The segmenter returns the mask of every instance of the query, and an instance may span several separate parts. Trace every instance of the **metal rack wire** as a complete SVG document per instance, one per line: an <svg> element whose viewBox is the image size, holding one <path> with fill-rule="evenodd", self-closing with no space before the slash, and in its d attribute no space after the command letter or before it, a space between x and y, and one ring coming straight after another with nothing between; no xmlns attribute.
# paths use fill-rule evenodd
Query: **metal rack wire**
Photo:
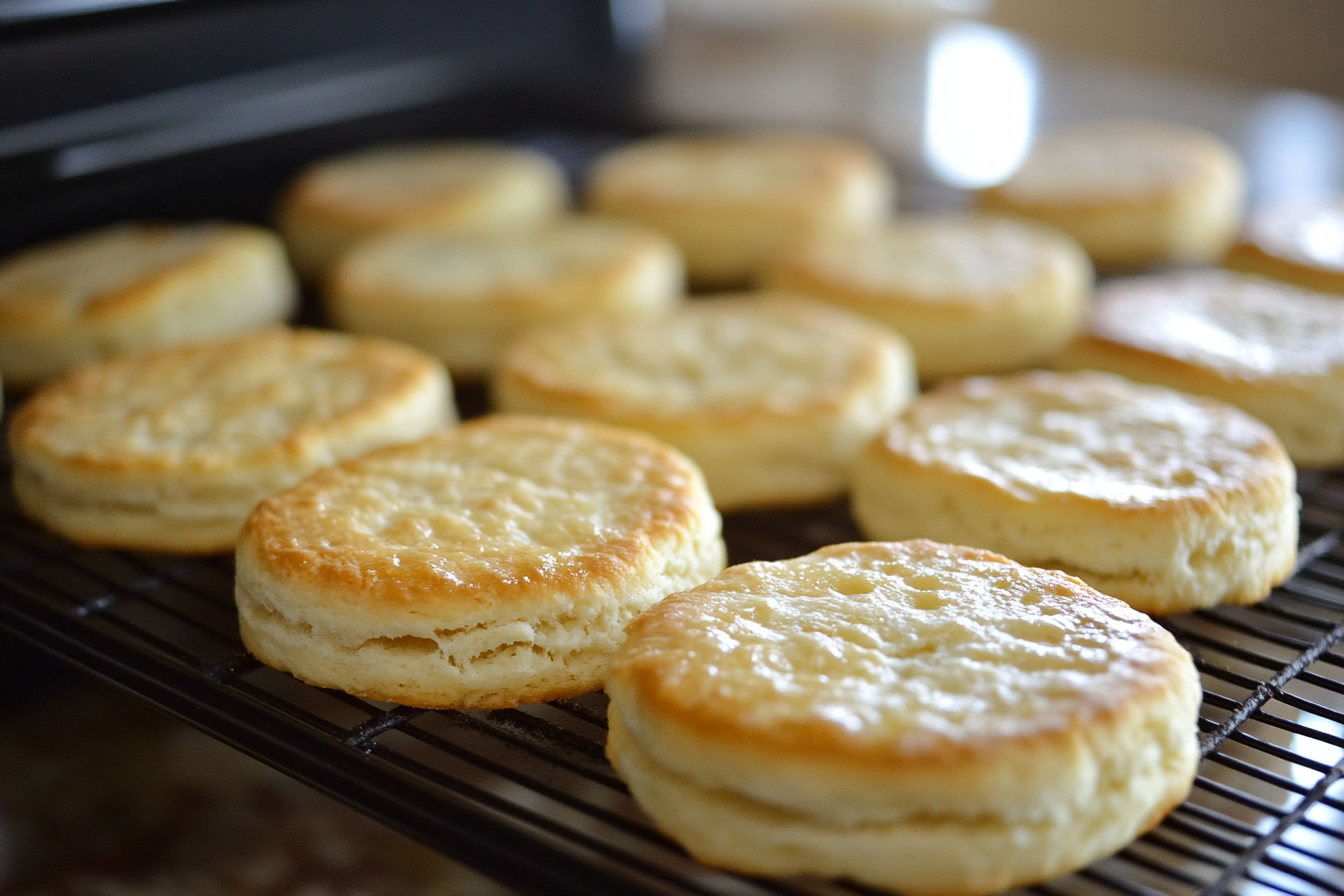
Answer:
<svg viewBox="0 0 1344 896"><path fill-rule="evenodd" d="M252 660L239 644L232 600L232 561L228 557L190 558L78 549L21 518L7 484L0 495L0 626L136 693L250 754L523 891L545 893L827 894L865 892L843 883L803 879L772 881L744 878L702 867L659 833L635 805L604 759L605 699L601 694L505 711L466 712L425 711L367 701L305 685ZM1206 692L1201 717L1204 760L1191 797L1158 828L1117 855L1035 890L1047 894L1344 894L1344 475L1309 473L1299 483L1303 498L1300 569L1260 606L1218 609L1169 619L1167 624L1195 656ZM790 556L858 536L842 504L801 512L730 516L724 524L732 561ZM9 480L7 459L0 459L0 475Z"/></svg>

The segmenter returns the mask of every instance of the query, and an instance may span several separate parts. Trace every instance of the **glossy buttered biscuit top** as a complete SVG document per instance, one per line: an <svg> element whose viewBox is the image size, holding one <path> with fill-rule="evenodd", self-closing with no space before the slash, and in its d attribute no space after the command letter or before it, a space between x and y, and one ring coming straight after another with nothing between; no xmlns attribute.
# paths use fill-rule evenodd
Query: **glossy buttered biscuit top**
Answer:
<svg viewBox="0 0 1344 896"><path fill-rule="evenodd" d="M845 310L783 294L747 295L696 300L660 315L637 319L592 319L526 333L506 352L493 386L498 405L508 411L594 418L646 431L681 448L702 468L719 509L806 503L837 497L844 492L852 462L863 445L901 409L915 390L912 360L900 336Z"/></svg>
<svg viewBox="0 0 1344 896"><path fill-rule="evenodd" d="M917 399L885 435L871 443L855 470L853 509L861 529L871 538L925 537L986 547L1025 562L1066 569L1101 590L1149 613L1179 612L1223 602L1254 603L1291 572L1296 557L1297 513L1294 467L1269 427L1228 405L1099 373L1060 374L1034 373L998 379L980 378L949 383Z"/></svg>
<svg viewBox="0 0 1344 896"><path fill-rule="evenodd" d="M1129 378L1208 396L1236 405L1272 427L1295 462L1309 467L1344 464L1344 300L1260 278L1218 270L1114 280L1100 290L1084 331L1056 362L1061 368L1106 370Z"/></svg>
<svg viewBox="0 0 1344 896"><path fill-rule="evenodd" d="M987 551L917 541L836 545L794 560L734 566L699 588L671 596L634 622L612 673L609 755L653 819L704 861L754 873L821 873L919 894L985 893L1063 873L1117 848L1154 823L1187 792L1198 756L1195 735L1199 682L1188 655L1153 621L1063 573L1023 567Z"/></svg>
<svg viewBox="0 0 1344 896"><path fill-rule="evenodd" d="M770 287L804 294L842 305L891 327L911 344L921 380L967 375L1009 372L1046 362L1066 344L1080 325L1094 278L1089 260L1080 247L1066 235L1043 226L1001 218L945 215L902 218L881 228L860 233L823 236L798 243L782 253L764 270L763 283Z"/></svg>
<svg viewBox="0 0 1344 896"><path fill-rule="evenodd" d="M24 512L83 545L166 551L207 552L231 550L240 527L258 501L319 468L376 447L420 437L455 420L450 380L440 362L406 345L323 332L276 330L230 341L161 351L83 367L41 389L14 415L9 433L14 460L16 494Z"/></svg>
<svg viewBox="0 0 1344 896"><path fill-rule="evenodd" d="M379 451L321 472L259 504L239 539L236 591L244 644L262 660L309 682L365 696L425 707L502 707L572 696L600 687L628 620L668 593L700 583L721 569L725 558L718 520L698 470L678 452L639 433L585 422L494 415L419 442Z"/></svg>
<svg viewBox="0 0 1344 896"><path fill-rule="evenodd" d="M1222 262L1231 269L1269 277L1305 288L1344 296L1344 195L1333 195L1306 200L1287 202L1256 209L1249 216L1241 237Z"/></svg>

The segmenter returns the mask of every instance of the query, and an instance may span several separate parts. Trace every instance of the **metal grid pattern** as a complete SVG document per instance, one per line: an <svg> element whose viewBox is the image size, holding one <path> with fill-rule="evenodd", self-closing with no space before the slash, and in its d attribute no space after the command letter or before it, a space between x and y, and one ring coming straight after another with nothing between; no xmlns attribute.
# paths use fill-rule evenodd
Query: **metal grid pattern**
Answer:
<svg viewBox="0 0 1344 896"><path fill-rule="evenodd" d="M0 624L170 710L195 725L441 850L525 891L729 894L820 894L865 892L862 888L814 880L770 881L738 877L699 866L659 833L634 804L604 758L605 698L600 694L506 711L458 712L414 710L311 687L257 663L240 649L232 600L232 561L225 557L201 559L79 550L22 519L7 486L0 495ZM1195 656L1206 689L1201 719L1204 760L1192 795L1162 825L1119 854L1034 891L1052 894L1344 894L1344 475L1307 473L1300 483L1304 501L1300 571L1258 607L1220 609L1171 618L1166 623ZM809 511L731 516L724 523L732 560L780 558L858 536L842 504ZM0 475L8 482L8 462L0 458Z"/></svg>

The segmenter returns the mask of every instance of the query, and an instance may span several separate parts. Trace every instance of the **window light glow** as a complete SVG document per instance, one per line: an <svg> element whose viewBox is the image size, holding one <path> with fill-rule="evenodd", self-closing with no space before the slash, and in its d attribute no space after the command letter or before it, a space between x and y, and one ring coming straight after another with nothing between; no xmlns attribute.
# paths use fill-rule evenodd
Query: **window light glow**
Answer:
<svg viewBox="0 0 1344 896"><path fill-rule="evenodd" d="M999 29L975 23L958 23L941 30L931 42L928 60L924 131L924 157L935 174L951 185L967 188L987 186L1005 180L1024 160L1033 136L1038 80L1030 55L1018 41Z"/></svg>

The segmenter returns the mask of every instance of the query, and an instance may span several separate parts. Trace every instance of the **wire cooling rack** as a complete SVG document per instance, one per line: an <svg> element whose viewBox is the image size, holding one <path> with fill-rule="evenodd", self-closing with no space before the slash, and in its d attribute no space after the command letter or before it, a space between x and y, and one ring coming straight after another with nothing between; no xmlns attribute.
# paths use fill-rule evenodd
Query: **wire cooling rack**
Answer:
<svg viewBox="0 0 1344 896"><path fill-rule="evenodd" d="M8 460L0 457L0 626L148 699L208 732L459 860L527 893L828 894L867 892L863 888L811 879L765 880L735 876L701 866L653 828L604 759L605 699L601 694L501 711L426 711L379 703L305 685L250 659L239 643L232 597L231 558L177 558L151 554L81 550L23 520L10 493ZM1201 715L1203 761L1192 795L1163 824L1114 857L1033 890L1049 894L1344 894L1344 524L1344 474L1306 473L1300 479L1303 504L1299 571L1260 606L1211 610L1164 620L1195 657L1206 690ZM732 561L782 558L859 537L843 505L800 512L733 515L724 521Z"/></svg>

